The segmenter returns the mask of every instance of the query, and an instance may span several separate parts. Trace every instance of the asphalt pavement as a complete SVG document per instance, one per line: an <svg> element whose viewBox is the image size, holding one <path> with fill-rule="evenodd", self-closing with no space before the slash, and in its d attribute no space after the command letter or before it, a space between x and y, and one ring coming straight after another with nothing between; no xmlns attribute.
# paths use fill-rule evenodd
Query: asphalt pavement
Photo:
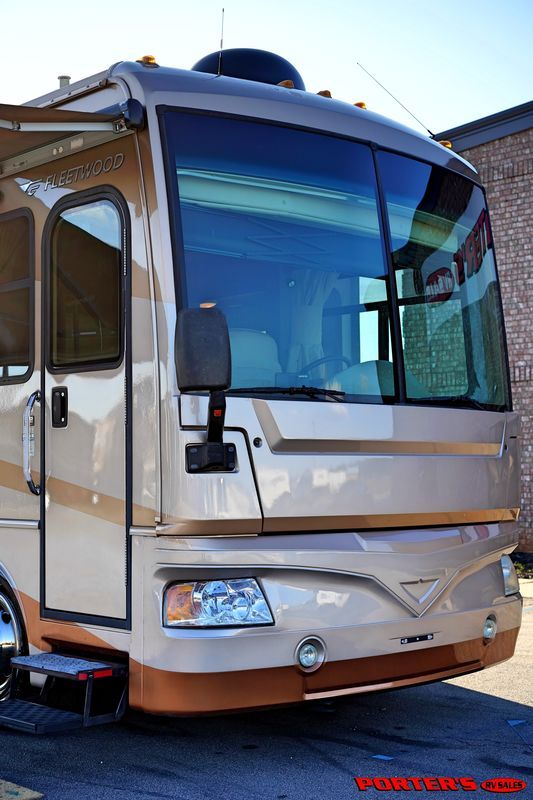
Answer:
<svg viewBox="0 0 533 800"><path fill-rule="evenodd" d="M0 730L0 778L42 793L47 800L136 800L160 798L183 800L341 800L441 795L441 791L359 791L353 777L429 776L472 777L478 784L493 777L513 777L530 784L513 798L533 799L533 581L524 587L525 601L523 623L514 659L483 672L442 683L280 709L212 718L168 719L130 713L121 723L46 737L36 737ZM480 790L452 794L471 798L499 796Z"/></svg>

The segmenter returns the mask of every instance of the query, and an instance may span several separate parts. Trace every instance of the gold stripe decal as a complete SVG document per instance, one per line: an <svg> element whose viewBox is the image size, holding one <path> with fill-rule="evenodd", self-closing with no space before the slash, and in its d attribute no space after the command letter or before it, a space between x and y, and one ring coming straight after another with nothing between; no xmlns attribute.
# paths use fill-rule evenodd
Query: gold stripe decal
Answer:
<svg viewBox="0 0 533 800"><path fill-rule="evenodd" d="M125 526L125 499L121 499L52 477L47 480L46 491L51 501L70 508L76 511L90 515L123 527ZM154 525L155 511L133 503L132 514L134 524Z"/></svg>
<svg viewBox="0 0 533 800"><path fill-rule="evenodd" d="M499 456L502 446L498 443L487 443L436 441L354 440L316 439L310 444L310 440L284 439L280 437L272 447L273 452L282 453L307 453L311 452L324 453L346 453L368 455L436 455L485 456Z"/></svg>
<svg viewBox="0 0 533 800"><path fill-rule="evenodd" d="M28 492L28 488L25 480L23 474L22 466L13 464L13 463L2 460L0 460L0 486L16 491L24 492ZM38 476L34 471L34 479L38 481Z"/></svg>
<svg viewBox="0 0 533 800"><path fill-rule="evenodd" d="M50 501L72 509L104 520L117 525L125 525L125 500L102 494L96 491L52 477L46 482L46 494Z"/></svg>
<svg viewBox="0 0 533 800"><path fill-rule="evenodd" d="M51 476L46 483L46 491L51 501L72 509L123 527L125 526L125 500L113 497ZM0 460L0 486L27 494L28 489L22 473L22 467L12 463ZM133 517L133 523L137 525L155 525L155 510L134 504L132 509Z"/></svg>
<svg viewBox="0 0 533 800"><path fill-rule="evenodd" d="M436 512L429 512L390 514L350 515L319 517L265 518L263 532L267 533L276 532L305 531L352 530L381 529L444 526L451 525L464 525L485 524L516 521L520 512L520 508L495 508L493 509L478 509Z"/></svg>

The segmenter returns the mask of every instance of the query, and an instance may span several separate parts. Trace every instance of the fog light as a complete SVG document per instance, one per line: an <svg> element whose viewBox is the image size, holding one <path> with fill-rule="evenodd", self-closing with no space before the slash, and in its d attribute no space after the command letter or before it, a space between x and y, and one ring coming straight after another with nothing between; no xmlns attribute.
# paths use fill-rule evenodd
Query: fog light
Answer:
<svg viewBox="0 0 533 800"><path fill-rule="evenodd" d="M497 625L496 620L492 617L488 617L485 621L483 628L483 637L486 642L491 641L495 638L497 631Z"/></svg>
<svg viewBox="0 0 533 800"><path fill-rule="evenodd" d="M296 653L297 662L301 669L307 672L312 672L318 669L325 660L325 645L318 639L312 637L301 642L298 646Z"/></svg>
<svg viewBox="0 0 533 800"><path fill-rule="evenodd" d="M306 669L310 669L316 665L319 659L319 653L317 647L311 643L307 643L300 648L298 655L299 662L302 667Z"/></svg>
<svg viewBox="0 0 533 800"><path fill-rule="evenodd" d="M510 556L506 555L503 555L500 560L504 583L504 590L505 596L509 596L518 593L520 588L517 574Z"/></svg>

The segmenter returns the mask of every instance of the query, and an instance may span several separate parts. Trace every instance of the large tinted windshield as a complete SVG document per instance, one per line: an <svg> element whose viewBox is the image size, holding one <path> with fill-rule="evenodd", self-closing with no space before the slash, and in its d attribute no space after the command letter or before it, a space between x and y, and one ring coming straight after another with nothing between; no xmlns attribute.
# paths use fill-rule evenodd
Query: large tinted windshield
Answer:
<svg viewBox="0 0 533 800"><path fill-rule="evenodd" d="M340 390L376 401L395 396L389 329L388 280L378 216L371 150L366 146L300 130L201 115L172 114L170 120L173 155L179 192L188 304L193 307L214 304L227 315L232 351L232 388L312 384Z"/></svg>
<svg viewBox="0 0 533 800"><path fill-rule="evenodd" d="M402 342L391 340L391 289L379 213L372 154L366 145L318 133L242 120L174 111L165 115L173 176L179 195L179 229L183 247L182 279L185 303L191 307L216 305L226 316L230 332L233 389L311 385L346 392L345 401L392 402L397 399L443 403L470 398L489 407L505 407L507 400L502 324L490 234L481 191L465 179L389 153L379 154L392 243L392 259L399 297L394 300ZM398 394L394 353L402 345L404 353L405 398Z"/></svg>
<svg viewBox="0 0 533 800"><path fill-rule="evenodd" d="M392 245L392 258L398 290L404 360L407 374L412 374L426 396L434 398L465 397L491 407L506 407L508 399L503 327L491 229L481 188L453 173L397 155L381 152L378 161L386 198ZM407 381L406 389L408 400L417 397Z"/></svg>

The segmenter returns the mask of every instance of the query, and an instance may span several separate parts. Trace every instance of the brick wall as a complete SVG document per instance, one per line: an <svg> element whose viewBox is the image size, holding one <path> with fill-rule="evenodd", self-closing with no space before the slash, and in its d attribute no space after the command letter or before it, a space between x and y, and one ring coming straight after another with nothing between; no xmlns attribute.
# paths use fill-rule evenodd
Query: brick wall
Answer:
<svg viewBox="0 0 533 800"><path fill-rule="evenodd" d="M514 408L522 415L522 449L521 534L519 550L533 552L533 288L533 253L531 248L533 227L532 210L533 166L533 128L464 151L460 153L478 169L482 182L486 187L501 285L507 336Z"/></svg>

